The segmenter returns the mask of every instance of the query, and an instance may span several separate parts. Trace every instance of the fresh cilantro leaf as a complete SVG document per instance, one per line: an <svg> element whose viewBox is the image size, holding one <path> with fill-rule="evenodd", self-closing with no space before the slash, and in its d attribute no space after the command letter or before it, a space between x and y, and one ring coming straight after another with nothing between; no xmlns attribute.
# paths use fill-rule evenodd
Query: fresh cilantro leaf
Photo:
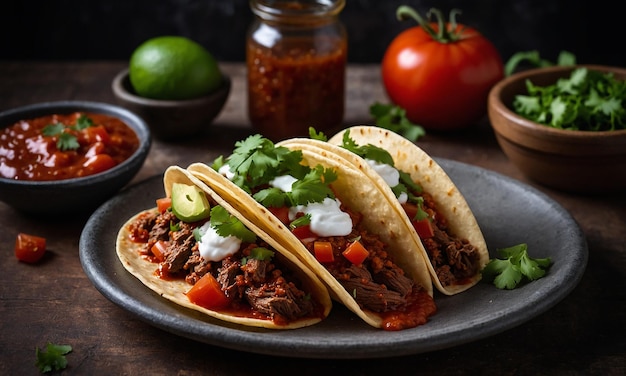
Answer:
<svg viewBox="0 0 626 376"><path fill-rule="evenodd" d="M77 140L76 136L73 135L69 133L62 133L58 136L57 147L58 149L63 151L68 150L74 150L80 147L80 145Z"/></svg>
<svg viewBox="0 0 626 376"><path fill-rule="evenodd" d="M407 173L401 170L398 170L400 174L400 182L408 187L412 192L416 193L420 193L424 190L423 189L420 185L411 178L410 174Z"/></svg>
<svg viewBox="0 0 626 376"><path fill-rule="evenodd" d="M335 198L334 193L329 184L338 179L335 171L331 169L325 169L323 166L319 165L305 176L301 179L294 182L292 186L292 191L287 193L291 199L292 206L299 205L306 205L315 202L322 202L326 197Z"/></svg>
<svg viewBox="0 0 626 376"><path fill-rule="evenodd" d="M201 242L202 235L203 235L200 229L200 227L195 227L192 232L193 236L196 241L197 242Z"/></svg>
<svg viewBox="0 0 626 376"><path fill-rule="evenodd" d="M58 345L50 343L47 343L45 351L41 350L37 347L36 350L36 365L42 373L61 370L66 368L67 362L65 355L72 351L72 347L68 345Z"/></svg>
<svg viewBox="0 0 626 376"><path fill-rule="evenodd" d="M274 258L274 252L266 248L262 247L255 247L257 248L253 248L250 252L250 256L248 257L255 259L263 261L270 260L273 256Z"/></svg>
<svg viewBox="0 0 626 376"><path fill-rule="evenodd" d="M60 134L64 131L65 127L65 125L61 123L53 123L46 125L42 130L42 134L45 136L56 136Z"/></svg>
<svg viewBox="0 0 626 376"><path fill-rule="evenodd" d="M62 123L54 123L46 125L42 130L42 135L50 137L58 137L57 143L56 145L58 149L62 151L78 149L80 146L75 135L64 130L69 129L79 131L94 125L93 120L84 114L81 114L74 125L66 125Z"/></svg>
<svg viewBox="0 0 626 376"><path fill-rule="evenodd" d="M312 139L323 141L325 142L328 141L328 137L322 132L317 132L313 127L309 127L309 137Z"/></svg>
<svg viewBox="0 0 626 376"><path fill-rule="evenodd" d="M94 124L93 120L85 115L86 114L81 114L77 120L74 129L78 130L82 130L89 127L93 126Z"/></svg>
<svg viewBox="0 0 626 376"><path fill-rule="evenodd" d="M287 172L297 178L307 172L309 168L299 163L302 159L302 152L297 150L291 150L284 147L276 147L272 141L257 134L248 137L246 140L237 142L232 155L227 158L227 162L232 172L244 178L232 180L236 184L250 192L253 188L263 184L269 183L274 177L282 175Z"/></svg>
<svg viewBox="0 0 626 376"><path fill-rule="evenodd" d="M172 221L170 221L169 227L171 232L176 232L180 230L180 223L175 223Z"/></svg>
<svg viewBox="0 0 626 376"><path fill-rule="evenodd" d="M406 111L400 107L395 105L387 105L379 103L375 103L370 106L370 114L373 118L375 120L376 126L390 130L401 135L411 141L417 141L420 137L425 135L425 129L419 125L413 123L406 118Z"/></svg>
<svg viewBox="0 0 626 376"><path fill-rule="evenodd" d="M266 207L278 207L289 206L291 202L288 193L284 192L280 189L275 187L271 187L259 191L253 195L254 199L261 204Z"/></svg>
<svg viewBox="0 0 626 376"><path fill-rule="evenodd" d="M226 164L225 159L223 155L221 155L215 159L212 164L211 167L213 170L217 171Z"/></svg>
<svg viewBox="0 0 626 376"><path fill-rule="evenodd" d="M310 224L311 220L311 215L307 213L307 214L304 215L297 218L289 224L289 226L292 230L298 227L304 226Z"/></svg>
<svg viewBox="0 0 626 376"><path fill-rule="evenodd" d="M223 237L234 236L247 243L253 243L256 239L256 234L247 228L245 226L240 220L230 214L227 210L220 206L215 206L211 209L210 216L210 222L212 227L216 230L217 234Z"/></svg>
<svg viewBox="0 0 626 376"><path fill-rule="evenodd" d="M358 145L350 136L350 130L346 130L343 135L342 140L342 147L352 152L365 159L376 161L376 162L389 165L393 167L394 163L393 157L386 150L371 144L362 145Z"/></svg>
<svg viewBox="0 0 626 376"><path fill-rule="evenodd" d="M527 244L523 243L510 247L496 250L502 259L495 258L490 260L482 271L483 278L487 281L493 281L494 285L501 289L514 289L524 280L533 281L544 276L548 267L550 266L551 262L550 258L533 259L528 255Z"/></svg>

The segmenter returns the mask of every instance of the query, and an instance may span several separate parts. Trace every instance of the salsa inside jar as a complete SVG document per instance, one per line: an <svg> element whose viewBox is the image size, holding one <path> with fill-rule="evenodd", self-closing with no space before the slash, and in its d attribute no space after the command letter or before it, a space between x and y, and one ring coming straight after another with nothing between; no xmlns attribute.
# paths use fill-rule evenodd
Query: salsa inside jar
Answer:
<svg viewBox="0 0 626 376"><path fill-rule="evenodd" d="M297 136L306 136L310 126L320 130L329 130L342 124L344 111L345 69L347 57L347 47L344 39L329 37L325 40L319 37L313 44L307 39L292 38L284 39L280 46L267 47L253 40L249 41L247 47L248 87L248 107L251 124L266 137L276 140Z"/></svg>
<svg viewBox="0 0 626 376"><path fill-rule="evenodd" d="M0 177L17 180L42 181L60 180L91 175L110 169L128 159L139 148L139 141L135 132L121 120L115 117L103 114L79 112L67 114L54 114L20 121L0 131Z"/></svg>

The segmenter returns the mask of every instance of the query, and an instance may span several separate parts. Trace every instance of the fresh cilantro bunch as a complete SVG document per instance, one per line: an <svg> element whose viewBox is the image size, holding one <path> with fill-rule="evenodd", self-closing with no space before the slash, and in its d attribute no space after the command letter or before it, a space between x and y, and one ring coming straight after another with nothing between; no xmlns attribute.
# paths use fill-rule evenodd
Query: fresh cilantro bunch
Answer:
<svg viewBox="0 0 626 376"><path fill-rule="evenodd" d="M42 373L61 370L66 368L67 362L65 355L72 351L72 347L68 345L58 345L50 343L47 343L45 351L41 350L37 346L36 351L36 365Z"/></svg>
<svg viewBox="0 0 626 376"><path fill-rule="evenodd" d="M533 121L557 128L564 129L592 131L607 131L621 129L626 129L626 81L615 79L613 75L582 67L573 70L569 78L559 79L555 84L546 86L536 86L529 80L525 81L529 95L519 95L515 97L513 104L515 112Z"/></svg>
<svg viewBox="0 0 626 376"><path fill-rule="evenodd" d="M226 164L234 175L232 181L247 192L263 205L267 207L275 207L303 205L315 202L321 202L327 197L334 198L335 196L329 184L337 179L337 173L332 169L327 169L320 165L312 167L302 164L303 158L302 152L298 150L291 150L285 147L275 145L272 141L257 134L235 144L235 148L232 155L225 159L220 157L213 164L213 168L217 170ZM268 186L274 178L289 174L298 180L293 183L291 192L284 192L278 188Z"/></svg>
<svg viewBox="0 0 626 376"><path fill-rule="evenodd" d="M528 254L527 244L523 243L510 247L496 250L502 259L495 258L490 260L482 271L483 279L488 282L492 281L497 288L502 289L514 289L524 280L533 281L544 276L547 268L550 266L551 262L550 258L533 259Z"/></svg>
<svg viewBox="0 0 626 376"><path fill-rule="evenodd" d="M375 103L370 106L370 115L375 119L376 126L390 130L401 135L409 140L414 142L418 140L420 137L425 135L425 129L419 125L412 123L406 116L406 111L397 105L387 104Z"/></svg>

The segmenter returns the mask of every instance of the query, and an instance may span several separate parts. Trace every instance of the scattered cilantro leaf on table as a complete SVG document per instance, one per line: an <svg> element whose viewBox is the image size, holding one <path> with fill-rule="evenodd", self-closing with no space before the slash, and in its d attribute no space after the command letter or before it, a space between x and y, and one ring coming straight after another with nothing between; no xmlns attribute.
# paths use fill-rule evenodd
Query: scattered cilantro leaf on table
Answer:
<svg viewBox="0 0 626 376"><path fill-rule="evenodd" d="M36 350L36 365L42 373L61 370L66 368L67 362L65 355L72 351L72 347L68 345L59 345L48 343L44 352L37 347Z"/></svg>
<svg viewBox="0 0 626 376"><path fill-rule="evenodd" d="M375 103L370 106L370 115L375 119L376 126L390 130L401 135L409 140L414 142L418 140L420 137L425 135L425 131L422 126L412 123L406 116L406 111L397 105L387 104Z"/></svg>
<svg viewBox="0 0 626 376"><path fill-rule="evenodd" d="M527 244L523 243L514 246L497 250L498 255L502 258L492 258L482 271L483 279L488 282L493 282L496 287L500 289L514 289L522 282L529 281L533 281L544 276L551 263L551 258L542 258L534 259L529 256Z"/></svg>

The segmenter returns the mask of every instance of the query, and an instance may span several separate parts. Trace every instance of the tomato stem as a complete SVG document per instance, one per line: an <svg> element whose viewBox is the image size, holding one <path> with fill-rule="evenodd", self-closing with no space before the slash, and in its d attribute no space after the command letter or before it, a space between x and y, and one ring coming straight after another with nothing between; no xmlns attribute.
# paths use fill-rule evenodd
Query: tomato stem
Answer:
<svg viewBox="0 0 626 376"><path fill-rule="evenodd" d="M434 40L443 43L450 43L459 40L463 28L457 31L457 25L456 18L457 14L461 14L461 11L457 9L452 9L449 16L449 21L447 25L442 12L438 9L432 7L427 14L427 18L422 17L416 10L409 6L402 5L397 9L396 16L401 21L410 18L414 19ZM436 19L438 25L438 29L436 32L431 24L430 19L433 14Z"/></svg>

